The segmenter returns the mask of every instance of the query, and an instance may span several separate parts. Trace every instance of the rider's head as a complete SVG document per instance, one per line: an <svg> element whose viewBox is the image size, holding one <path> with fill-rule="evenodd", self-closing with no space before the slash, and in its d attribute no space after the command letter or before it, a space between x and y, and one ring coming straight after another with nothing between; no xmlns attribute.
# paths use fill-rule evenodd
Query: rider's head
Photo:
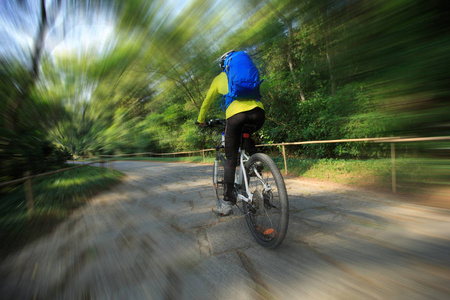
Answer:
<svg viewBox="0 0 450 300"><path fill-rule="evenodd" d="M229 51L223 54L220 58L220 66L223 71L224 67L225 60L228 56L230 54L236 51L232 50L230 51Z"/></svg>

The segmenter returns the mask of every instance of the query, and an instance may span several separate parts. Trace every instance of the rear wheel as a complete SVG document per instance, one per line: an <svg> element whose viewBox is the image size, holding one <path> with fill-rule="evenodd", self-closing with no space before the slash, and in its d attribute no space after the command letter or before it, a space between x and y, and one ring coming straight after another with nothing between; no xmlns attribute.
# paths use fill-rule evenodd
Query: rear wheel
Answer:
<svg viewBox="0 0 450 300"><path fill-rule="evenodd" d="M213 171L213 183L216 194L217 201L219 201L223 198L224 186L224 172L225 158L223 154L217 154L214 162Z"/></svg>
<svg viewBox="0 0 450 300"><path fill-rule="evenodd" d="M289 215L288 216L289 209L288 198L286 189L283 178L278 168L270 157L262 153L258 153L251 156L245 165L248 178L249 190L254 195L251 203L242 202L247 223L252 234L259 244L268 248L274 248L279 246L282 242L287 232Z"/></svg>

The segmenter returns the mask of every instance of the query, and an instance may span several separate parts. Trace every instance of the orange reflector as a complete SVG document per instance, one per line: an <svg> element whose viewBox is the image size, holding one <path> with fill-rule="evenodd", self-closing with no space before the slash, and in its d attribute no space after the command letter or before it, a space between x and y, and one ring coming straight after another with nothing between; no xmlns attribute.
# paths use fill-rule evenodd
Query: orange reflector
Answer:
<svg viewBox="0 0 450 300"><path fill-rule="evenodd" d="M249 138L250 136L250 134L248 133L243 133L243 138Z"/></svg>
<svg viewBox="0 0 450 300"><path fill-rule="evenodd" d="M274 231L275 230L271 228L266 230L262 233L265 235L269 235L273 233Z"/></svg>

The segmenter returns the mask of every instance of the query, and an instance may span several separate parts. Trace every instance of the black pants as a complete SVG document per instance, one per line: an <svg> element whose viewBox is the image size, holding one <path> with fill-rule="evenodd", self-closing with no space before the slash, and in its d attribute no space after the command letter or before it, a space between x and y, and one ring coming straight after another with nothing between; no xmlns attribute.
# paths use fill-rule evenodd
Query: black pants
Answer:
<svg viewBox="0 0 450 300"><path fill-rule="evenodd" d="M254 133L262 127L265 121L265 113L263 109L259 108L255 108L255 109L237 114L227 119L225 131L225 147L226 163L224 167L224 200L235 202L236 200L235 195L233 195L235 174L238 158L238 150L240 146L242 131L245 125L253 125L251 131L245 133ZM244 141L243 148L251 155L257 152L254 141L250 138L246 138Z"/></svg>

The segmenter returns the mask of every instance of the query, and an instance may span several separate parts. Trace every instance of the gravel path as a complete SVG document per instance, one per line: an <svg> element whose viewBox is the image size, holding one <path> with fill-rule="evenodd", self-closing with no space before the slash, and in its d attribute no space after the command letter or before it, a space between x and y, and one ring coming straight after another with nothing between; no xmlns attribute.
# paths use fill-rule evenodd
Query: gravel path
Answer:
<svg viewBox="0 0 450 300"><path fill-rule="evenodd" d="M201 164L130 162L114 162L114 168L128 174L123 183L96 197L86 206L78 210L51 234L38 240L6 259L0 267L1 280L0 298L5 299L346 299L450 299L450 210L417 205L399 201L388 195L342 186L290 178L286 178L290 204L290 222L287 236L281 247L275 250L265 250L254 241L243 217L236 208L234 216L219 218L214 213L215 200L210 177L212 166Z"/></svg>

